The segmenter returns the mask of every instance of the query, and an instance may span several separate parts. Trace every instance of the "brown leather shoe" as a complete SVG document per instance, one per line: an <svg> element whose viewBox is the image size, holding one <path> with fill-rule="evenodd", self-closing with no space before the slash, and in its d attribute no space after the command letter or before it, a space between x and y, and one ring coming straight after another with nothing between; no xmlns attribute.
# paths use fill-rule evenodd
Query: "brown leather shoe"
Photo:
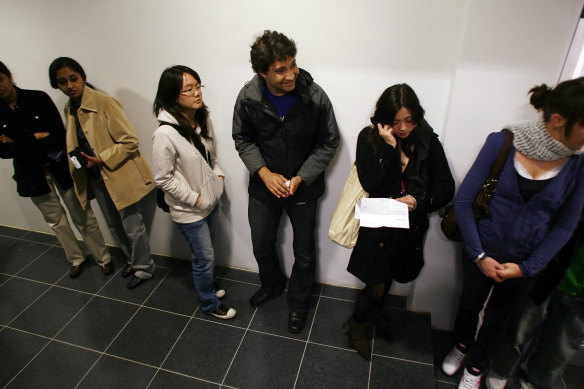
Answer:
<svg viewBox="0 0 584 389"><path fill-rule="evenodd" d="M76 265L72 265L70 271L69 277L72 278L78 278L82 271L83 262L82 264Z"/></svg>
<svg viewBox="0 0 584 389"><path fill-rule="evenodd" d="M106 264L102 265L99 266L104 274L107 276L113 273L114 269L113 263L111 261Z"/></svg>

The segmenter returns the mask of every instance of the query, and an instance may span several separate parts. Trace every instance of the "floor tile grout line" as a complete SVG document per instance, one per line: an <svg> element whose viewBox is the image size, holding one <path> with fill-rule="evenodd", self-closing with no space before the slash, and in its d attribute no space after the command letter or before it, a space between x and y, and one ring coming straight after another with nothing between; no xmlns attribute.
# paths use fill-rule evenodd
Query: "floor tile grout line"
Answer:
<svg viewBox="0 0 584 389"><path fill-rule="evenodd" d="M0 288L9 281L12 277L11 275L6 277L8 278L7 279L0 283ZM1 272L0 274L2 274Z"/></svg>
<svg viewBox="0 0 584 389"><path fill-rule="evenodd" d="M16 276L26 269L34 263L43 255L49 251L53 246L49 246L41 253L36 257L30 261L25 265L19 271L14 274ZM32 242L36 244L39 242Z"/></svg>
<svg viewBox="0 0 584 389"><path fill-rule="evenodd" d="M23 230L21 231L26 231L22 236L18 237L0 234L0 237L4 237L6 238L13 239L16 241L22 241L36 243L46 245L50 245L58 248L62 248L60 243L54 234L50 233L37 231L27 230ZM57 241L53 243L49 243L36 240L31 240L25 238L29 233L33 233L45 235L52 237ZM110 252L112 247L118 249L119 247L110 244L106 244L106 246ZM159 254L152 254L159 256L171 259L179 259ZM22 229L11 227L4 225L0 225L0 227L4 227L9 228L21 230ZM157 265L156 267L158 268L171 269L165 266ZM5 249L17 242L12 242L3 249ZM112 258L123 259L117 256L112 255ZM82 243L84 241L77 239L78 242Z"/></svg>
<svg viewBox="0 0 584 389"><path fill-rule="evenodd" d="M301 338L297 338L289 336L262 331L251 328L250 327L249 332L251 332L269 336L275 337L298 342L305 342L307 341ZM238 327L241 328L243 327ZM309 342L312 343L314 342Z"/></svg>
<svg viewBox="0 0 584 389"><path fill-rule="evenodd" d="M121 303L150 309L175 315L185 317L190 317L190 315L187 315L176 312L170 311L155 307L141 304L108 296L97 294L103 290L103 288L111 281L105 282L107 283L96 292L90 292L61 285L55 283L53 284L25 277L12 275L8 275L9 279L14 278L44 285L51 286L57 288L88 295L90 296L97 297ZM151 296L149 295L146 300Z"/></svg>
<svg viewBox="0 0 584 389"><path fill-rule="evenodd" d="M258 309L258 307L255 307L251 318L249 321L247 326L244 331L243 335L235 352L226 371L220 384L220 387L222 387L227 377L235 359L247 335L250 330L251 323L252 323L254 319Z"/></svg>
<svg viewBox="0 0 584 389"><path fill-rule="evenodd" d="M16 241L28 242L43 245L47 245L52 247L53 246L62 247L58 241L53 243L46 242L35 240L27 239L23 237L16 238L12 237L7 237L13 239Z"/></svg>
<svg viewBox="0 0 584 389"><path fill-rule="evenodd" d="M93 301L94 301L97 296L99 296L98 293L102 291L108 285L113 281L114 277L117 273L117 272L113 274L112 275L95 294L90 294L90 298L85 305L78 310L70 319L53 337L53 339L56 339L71 322ZM64 275L58 281L57 280L53 286L57 286L57 282L61 281L65 275ZM78 291L75 292L79 293Z"/></svg>
<svg viewBox="0 0 584 389"><path fill-rule="evenodd" d="M321 295L319 295L318 298L317 303L314 310L314 315L313 315L310 327L308 331L307 337L305 343L303 352L298 369L296 375L293 387L293 389L295 389L297 384L298 379L300 375L301 370L304 359L309 342L311 333L312 333L312 330L317 313L320 302ZM322 290L321 288L321 292L322 294Z"/></svg>
<svg viewBox="0 0 584 389"><path fill-rule="evenodd" d="M156 369L154 374L149 382L146 387L146 389L149 388L152 383L158 374L164 364L174 349L179 340L186 330L191 322L192 322L193 318L191 316L187 322L169 350L162 361L159 366L154 369Z"/></svg>
<svg viewBox="0 0 584 389"><path fill-rule="evenodd" d="M25 370L40 353L47 348L50 343L51 345L52 339L47 337L43 336L42 337L48 340L46 344L23 366L17 373L13 375L11 379L6 383L4 387L8 387L18 376L21 372ZM37 336L42 336L39 334L33 334Z"/></svg>
<svg viewBox="0 0 584 389"><path fill-rule="evenodd" d="M344 299L342 298L334 297L323 295L319 297L321 297L327 299L339 301L348 302L354 303L356 301L354 300Z"/></svg>
<svg viewBox="0 0 584 389"><path fill-rule="evenodd" d="M147 301L158 288L166 278L170 272L167 272L165 275L151 292L144 298L142 302L131 317L128 320L125 324L118 332L105 348L100 354L96 361L94 362L80 379L78 383L76 384L75 388L78 388L81 383L85 378L88 375L107 352L111 346L125 329L142 308L145 301ZM102 287L100 291L104 288Z"/></svg>
<svg viewBox="0 0 584 389"><path fill-rule="evenodd" d="M9 238L14 240L10 242L6 247L2 248L2 250L8 249L10 247L15 244L16 244L19 239L18 238L8 237ZM1 234L0 237L3 237Z"/></svg>
<svg viewBox="0 0 584 389"><path fill-rule="evenodd" d="M194 318L194 316L199 309L200 305L200 303L199 303L194 312L190 315L189 319L183 328L181 332L177 337L173 344L160 364L156 369L155 373L146 387L148 389L158 374L164 364L174 349L179 340L182 336Z"/></svg>
<svg viewBox="0 0 584 389"><path fill-rule="evenodd" d="M373 358L374 355L373 352L375 344L375 328L373 328L373 335L371 343L371 353L370 357L369 366L367 385L367 389L371 388L370 387L372 370Z"/></svg>
<svg viewBox="0 0 584 389"><path fill-rule="evenodd" d="M49 287L45 290L35 299L31 302L6 324L7 327L11 324L16 320L34 304L46 294L54 287L53 285L49 285Z"/></svg>
<svg viewBox="0 0 584 389"><path fill-rule="evenodd" d="M94 349L73 343L59 339L52 339L51 337L12 327L5 327L18 332L26 333L26 334L44 339L48 341L47 345L53 342L62 344L98 354L102 354L106 356L122 360L155 369L157 369L157 366L146 363L136 360L127 358L117 355ZM219 383L194 376L182 373L178 371L173 370L160 367L159 370L170 373L206 382L217 385L221 385Z"/></svg>
<svg viewBox="0 0 584 389"><path fill-rule="evenodd" d="M456 386L459 384L451 382L438 379L434 378L434 380L432 381L444 384L453 385L451 386Z"/></svg>
<svg viewBox="0 0 584 389"><path fill-rule="evenodd" d="M222 385L217 382L204 379L199 377L193 376L177 371L164 368L160 367L159 369L160 371L173 374L189 378L199 381L205 382L216 385Z"/></svg>
<svg viewBox="0 0 584 389"><path fill-rule="evenodd" d="M308 343L312 345L324 347L348 352L357 353L357 352L355 349L326 344L317 342L309 341Z"/></svg>
<svg viewBox="0 0 584 389"><path fill-rule="evenodd" d="M432 363L417 361L403 358L395 357L387 355L372 353L372 356L376 356L382 358L395 360L404 362L413 363L419 365L434 367L434 364Z"/></svg>

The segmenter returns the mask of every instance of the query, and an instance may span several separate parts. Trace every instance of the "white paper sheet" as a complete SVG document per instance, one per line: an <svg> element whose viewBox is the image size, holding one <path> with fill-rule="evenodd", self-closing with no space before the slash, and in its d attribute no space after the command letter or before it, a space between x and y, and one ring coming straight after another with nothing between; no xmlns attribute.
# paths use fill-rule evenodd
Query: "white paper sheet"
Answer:
<svg viewBox="0 0 584 389"><path fill-rule="evenodd" d="M374 228L384 227L403 228L409 229L409 221L407 204L398 201L394 199L384 198L363 198L355 204L355 218L360 220L360 226Z"/></svg>

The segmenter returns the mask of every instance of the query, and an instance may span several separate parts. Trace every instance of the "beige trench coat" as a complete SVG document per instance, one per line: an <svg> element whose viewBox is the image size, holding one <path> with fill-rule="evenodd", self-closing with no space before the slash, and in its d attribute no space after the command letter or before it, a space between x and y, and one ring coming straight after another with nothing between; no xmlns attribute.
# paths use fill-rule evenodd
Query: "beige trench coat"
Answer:
<svg viewBox="0 0 584 389"><path fill-rule="evenodd" d="M77 112L81 127L95 155L99 156L104 162L99 169L109 194L118 210L122 209L137 202L155 188L153 176L149 167L139 151L139 141L135 131L125 114L119 101L110 96L85 86L80 107ZM70 168L74 183L75 191L81 203L85 207L87 203L93 196L87 189L86 169L76 169L69 160ZM70 114L69 104L65 105L67 153L78 147L75 119L71 113Z"/></svg>

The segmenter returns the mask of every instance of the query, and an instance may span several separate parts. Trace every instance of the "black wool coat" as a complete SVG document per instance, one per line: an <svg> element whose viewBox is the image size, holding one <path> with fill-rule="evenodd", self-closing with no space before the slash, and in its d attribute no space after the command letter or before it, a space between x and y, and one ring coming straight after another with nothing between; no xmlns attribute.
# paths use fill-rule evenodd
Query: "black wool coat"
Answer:
<svg viewBox="0 0 584 389"><path fill-rule="evenodd" d="M14 171L13 179L17 182L17 191L21 197L34 197L49 193L50 189L47 183L45 170L50 172L62 189L67 189L73 186L73 182L69 172L68 159L65 142L65 129L59 113L50 97L44 92L17 88L17 102L15 111L10 110L7 104L0 100L0 132L11 138L14 142L6 143L0 143L0 158L7 159L13 159ZM36 141L34 134L37 132L48 132L49 136Z"/></svg>
<svg viewBox="0 0 584 389"><path fill-rule="evenodd" d="M384 283L394 281L405 283L414 280L419 274L424 264L423 247L425 236L429 226L428 215L446 205L454 196L455 184L442 147L436 135L426 121L422 121L409 136L414 144L413 154L402 174L400 154L397 149L385 143L379 135L376 127L365 127L358 136L356 165L359 179L364 189L370 194L370 198L397 198L403 196L403 190L417 200L417 208L409 213L410 229L386 228L371 228L361 227L356 245L353 250L347 270L365 283Z"/></svg>

